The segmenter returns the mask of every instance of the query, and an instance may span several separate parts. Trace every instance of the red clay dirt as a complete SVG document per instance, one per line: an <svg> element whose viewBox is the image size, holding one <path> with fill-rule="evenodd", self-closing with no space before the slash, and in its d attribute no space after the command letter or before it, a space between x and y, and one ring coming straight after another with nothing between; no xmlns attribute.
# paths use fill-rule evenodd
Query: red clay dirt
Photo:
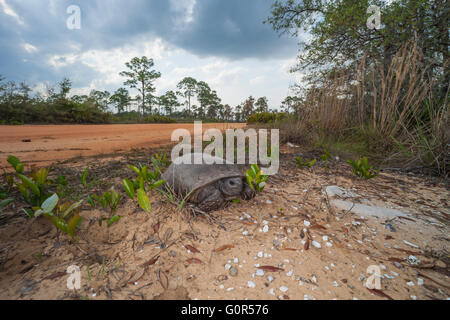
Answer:
<svg viewBox="0 0 450 320"><path fill-rule="evenodd" d="M120 124L116 125L35 125L13 126L0 126L0 169L9 167L6 161L8 155L15 155L23 162L27 164L37 164L42 166L80 156L84 157L102 154L121 153L126 152L133 148L153 147L170 143L172 132L177 129L188 129L193 134L193 124ZM203 131L212 128L217 128L222 130L234 128L242 128L246 124L238 124L217 123L213 124L203 124Z"/></svg>

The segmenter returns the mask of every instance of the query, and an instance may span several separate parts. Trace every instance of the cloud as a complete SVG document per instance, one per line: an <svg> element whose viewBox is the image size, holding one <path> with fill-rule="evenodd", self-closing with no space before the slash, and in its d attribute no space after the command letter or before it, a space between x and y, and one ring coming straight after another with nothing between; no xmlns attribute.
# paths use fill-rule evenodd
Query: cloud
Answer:
<svg viewBox="0 0 450 320"><path fill-rule="evenodd" d="M259 91L264 95L268 83L279 82L281 86L287 87L290 77L283 72L287 68L279 64L291 62L297 52L296 40L280 37L267 25L262 23L270 13L271 0L244 1L240 0L171 0L167 1L153 0L80 0L75 3L81 8L81 30L69 30L66 26L66 21L69 16L66 11L68 6L74 4L72 0L0 0L0 73L9 80L21 81L26 80L29 84L43 83L47 84L56 83L65 77L71 78L75 89L83 92L92 88L114 90L121 86L124 79L117 74L124 69L124 63L135 56L146 55L154 59L156 69L162 72L162 78L157 81L158 93L175 88L177 82L187 75L209 82L226 100L234 104L251 90ZM273 94L274 100L279 98Z"/></svg>
<svg viewBox="0 0 450 320"><path fill-rule="evenodd" d="M6 1L7 0L0 0L0 5L4 14L8 15L14 18L19 25L23 25L24 24L23 20L19 16L14 10L11 6L10 7Z"/></svg>

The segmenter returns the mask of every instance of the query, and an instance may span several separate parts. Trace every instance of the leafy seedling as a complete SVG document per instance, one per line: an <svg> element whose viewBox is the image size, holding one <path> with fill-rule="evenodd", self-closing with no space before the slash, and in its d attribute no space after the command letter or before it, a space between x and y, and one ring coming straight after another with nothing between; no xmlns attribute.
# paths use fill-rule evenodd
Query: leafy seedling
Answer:
<svg viewBox="0 0 450 320"><path fill-rule="evenodd" d="M316 164L317 160L315 158L311 160L309 159L304 159L300 157L298 157L296 158L296 162L297 166L301 169L306 168L311 168Z"/></svg>
<svg viewBox="0 0 450 320"><path fill-rule="evenodd" d="M81 176L81 184L85 186L87 185L87 180L89 169L89 167L86 167Z"/></svg>
<svg viewBox="0 0 450 320"><path fill-rule="evenodd" d="M268 177L267 175L262 175L262 174L257 164L252 164L250 169L246 171L246 180L249 186L258 193L263 191L267 181Z"/></svg>
<svg viewBox="0 0 450 320"><path fill-rule="evenodd" d="M368 160L366 156L361 159L360 157L358 160L347 159L347 162L352 166L353 170L352 170L354 174L363 178L364 179L371 179L377 176L379 171L375 169L373 169L373 166L368 164Z"/></svg>

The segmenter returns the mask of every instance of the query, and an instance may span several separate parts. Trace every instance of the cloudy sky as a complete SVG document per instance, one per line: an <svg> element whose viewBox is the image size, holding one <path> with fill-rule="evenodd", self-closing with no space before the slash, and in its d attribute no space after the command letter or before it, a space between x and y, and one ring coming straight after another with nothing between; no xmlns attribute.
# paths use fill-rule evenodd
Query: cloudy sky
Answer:
<svg viewBox="0 0 450 320"><path fill-rule="evenodd" d="M289 68L294 64L297 53L297 40L286 37L280 37L267 25L261 23L270 15L271 0L85 0L0 0L0 74L8 80L25 81L38 90L44 88L46 84L55 84L66 76L73 81L73 93L86 94L92 89L114 91L125 81L118 73L124 70L124 63L136 56L147 56L155 59L155 68L163 74L157 82L157 95L173 89L182 78L189 76L205 81L217 91L223 102L235 106L251 95L256 97L268 96L270 107L276 108L289 92L287 88L299 78L289 73ZM81 11L81 30L70 30L67 26L68 15L67 10L70 5L78 5Z"/></svg>

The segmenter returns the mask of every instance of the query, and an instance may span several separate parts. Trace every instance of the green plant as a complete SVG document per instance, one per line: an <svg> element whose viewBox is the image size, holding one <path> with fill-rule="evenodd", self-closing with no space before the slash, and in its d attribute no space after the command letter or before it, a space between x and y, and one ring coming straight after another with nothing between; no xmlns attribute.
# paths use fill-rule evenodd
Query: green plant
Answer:
<svg viewBox="0 0 450 320"><path fill-rule="evenodd" d="M91 205L92 200L94 200L98 203L103 207L104 210L109 209L112 214L116 211L121 199L121 195L113 188L111 188L110 191L105 192L100 196L99 196L95 194L91 196L93 197L89 197L88 201Z"/></svg>
<svg viewBox="0 0 450 320"><path fill-rule="evenodd" d="M151 160L155 168L161 171L162 168L165 168L169 166L170 164L168 160L167 159L167 155L165 152L162 156L157 153L152 158Z"/></svg>
<svg viewBox="0 0 450 320"><path fill-rule="evenodd" d="M320 157L323 162L326 162L333 157L331 155L325 148L324 150L324 154L322 155L320 155Z"/></svg>
<svg viewBox="0 0 450 320"><path fill-rule="evenodd" d="M49 170L46 168L42 168L38 170L34 170L30 175L24 175L24 164L20 162L18 158L13 156L9 156L7 160L12 166L15 170L17 176L21 182L16 184L23 197L24 201L32 207L23 209L27 214L28 216L33 217L34 215L33 211L35 211L34 208L40 208L43 204L51 195L47 190L51 181L48 178Z"/></svg>
<svg viewBox="0 0 450 320"><path fill-rule="evenodd" d="M257 192L262 192L266 184L266 182L268 178L268 176L262 174L257 164L252 164L250 169L246 171L246 179L248 184L251 188Z"/></svg>
<svg viewBox="0 0 450 320"><path fill-rule="evenodd" d="M137 196L138 203L143 210L150 213L151 208L151 204L149 199L147 195L147 190L149 191L160 186L165 183L165 180L159 179L161 174L160 169L156 168L153 172L146 166L142 166L138 167L131 165L127 166L138 175L135 181L129 179L125 179L121 182L127 195L130 199L134 199ZM155 161L163 161L164 164L166 157L162 157L164 158L155 159Z"/></svg>
<svg viewBox="0 0 450 320"><path fill-rule="evenodd" d="M8 199L7 199L0 201L0 213L2 212L5 207L14 201L14 199L10 199L12 198Z"/></svg>
<svg viewBox="0 0 450 320"><path fill-rule="evenodd" d="M369 166L367 157L363 157L362 159L360 158L357 160L347 159L347 161L353 168L353 173L365 179L371 179L377 176L378 174L378 170L372 169L374 167L370 165Z"/></svg>
<svg viewBox="0 0 450 320"><path fill-rule="evenodd" d="M81 184L85 186L86 186L87 181L87 177L89 169L89 167L86 167L81 176Z"/></svg>
<svg viewBox="0 0 450 320"><path fill-rule="evenodd" d="M42 215L46 218L52 222L52 223L59 231L69 235L73 241L75 238L75 233L76 229L81 223L82 219L78 212L79 209L83 201L71 204L72 203L66 203L59 206L59 196L55 193L44 201L42 205L38 208L34 208L33 217L38 217Z"/></svg>
<svg viewBox="0 0 450 320"><path fill-rule="evenodd" d="M311 168L316 164L317 160L315 158L311 160L309 159L304 159L300 157L297 157L296 159L296 163L299 168L302 169L306 167L309 168Z"/></svg>

